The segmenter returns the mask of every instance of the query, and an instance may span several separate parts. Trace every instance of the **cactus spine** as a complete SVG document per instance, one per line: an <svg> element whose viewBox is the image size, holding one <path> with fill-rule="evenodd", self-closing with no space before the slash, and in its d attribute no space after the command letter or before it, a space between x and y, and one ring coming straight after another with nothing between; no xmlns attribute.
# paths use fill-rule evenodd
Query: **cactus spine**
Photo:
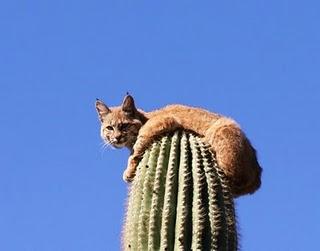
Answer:
<svg viewBox="0 0 320 251"><path fill-rule="evenodd" d="M124 229L123 250L150 250L223 250L230 251L237 250L237 235L233 200L224 174L218 167L214 156L200 138L190 133L176 131L173 136L163 136L161 140L155 142L145 153L137 169L137 175L133 182L129 196L128 209Z"/></svg>

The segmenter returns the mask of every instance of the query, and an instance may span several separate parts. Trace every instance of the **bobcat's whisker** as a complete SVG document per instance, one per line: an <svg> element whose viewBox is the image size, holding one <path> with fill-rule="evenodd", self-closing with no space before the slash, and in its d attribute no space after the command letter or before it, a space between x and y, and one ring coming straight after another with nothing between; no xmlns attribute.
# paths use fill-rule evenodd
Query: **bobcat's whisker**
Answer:
<svg viewBox="0 0 320 251"><path fill-rule="evenodd" d="M99 145L102 145L100 147L101 155L102 155L104 151L108 148L112 148L111 144L108 142L103 142Z"/></svg>

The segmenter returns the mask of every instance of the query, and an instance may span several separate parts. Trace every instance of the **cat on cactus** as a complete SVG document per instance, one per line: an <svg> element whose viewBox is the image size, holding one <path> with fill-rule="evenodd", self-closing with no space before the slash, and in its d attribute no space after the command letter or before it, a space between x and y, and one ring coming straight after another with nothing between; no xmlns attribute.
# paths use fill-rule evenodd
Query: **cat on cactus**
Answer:
<svg viewBox="0 0 320 251"><path fill-rule="evenodd" d="M199 108L175 104L154 111L148 112L136 108L134 100L131 95L126 95L121 105L116 107L109 107L100 100L96 100L96 108L101 124L101 137L107 143L117 148L126 147L130 150L131 154L128 160L128 165L123 175L123 179L127 182L131 182L135 175L137 166L143 155L145 150L149 147L151 143L162 135L181 129L193 132L202 137L204 142L211 146L211 151L215 153L219 167L223 170L229 180L232 193L236 197L241 195L255 192L261 186L261 175L262 169L258 162L255 150L246 136L235 121L222 115Z"/></svg>

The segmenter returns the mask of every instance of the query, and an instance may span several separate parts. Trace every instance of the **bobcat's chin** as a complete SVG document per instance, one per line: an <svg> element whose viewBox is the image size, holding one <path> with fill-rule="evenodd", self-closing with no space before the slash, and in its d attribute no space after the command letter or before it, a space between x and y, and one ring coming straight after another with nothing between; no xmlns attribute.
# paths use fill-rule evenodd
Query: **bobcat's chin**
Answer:
<svg viewBox="0 0 320 251"><path fill-rule="evenodd" d="M128 140L127 138L122 138L119 140L114 140L110 142L112 146L118 149L125 147L127 147L131 145L131 144Z"/></svg>
<svg viewBox="0 0 320 251"><path fill-rule="evenodd" d="M112 147L119 149L125 147L126 147L126 143L115 143L111 145L114 146Z"/></svg>

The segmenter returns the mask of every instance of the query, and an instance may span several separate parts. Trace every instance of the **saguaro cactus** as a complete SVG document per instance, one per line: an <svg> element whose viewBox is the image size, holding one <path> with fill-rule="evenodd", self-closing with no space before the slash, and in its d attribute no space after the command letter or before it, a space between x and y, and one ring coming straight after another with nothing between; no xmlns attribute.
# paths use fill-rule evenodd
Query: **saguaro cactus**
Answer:
<svg viewBox="0 0 320 251"><path fill-rule="evenodd" d="M200 138L190 133L176 131L174 135L163 136L161 140L155 142L145 153L137 169L137 174L131 186L128 204L128 208L124 227L123 250L136 250L140 251L149 250L237 250L237 235L233 200L224 174L218 167L214 156Z"/></svg>

